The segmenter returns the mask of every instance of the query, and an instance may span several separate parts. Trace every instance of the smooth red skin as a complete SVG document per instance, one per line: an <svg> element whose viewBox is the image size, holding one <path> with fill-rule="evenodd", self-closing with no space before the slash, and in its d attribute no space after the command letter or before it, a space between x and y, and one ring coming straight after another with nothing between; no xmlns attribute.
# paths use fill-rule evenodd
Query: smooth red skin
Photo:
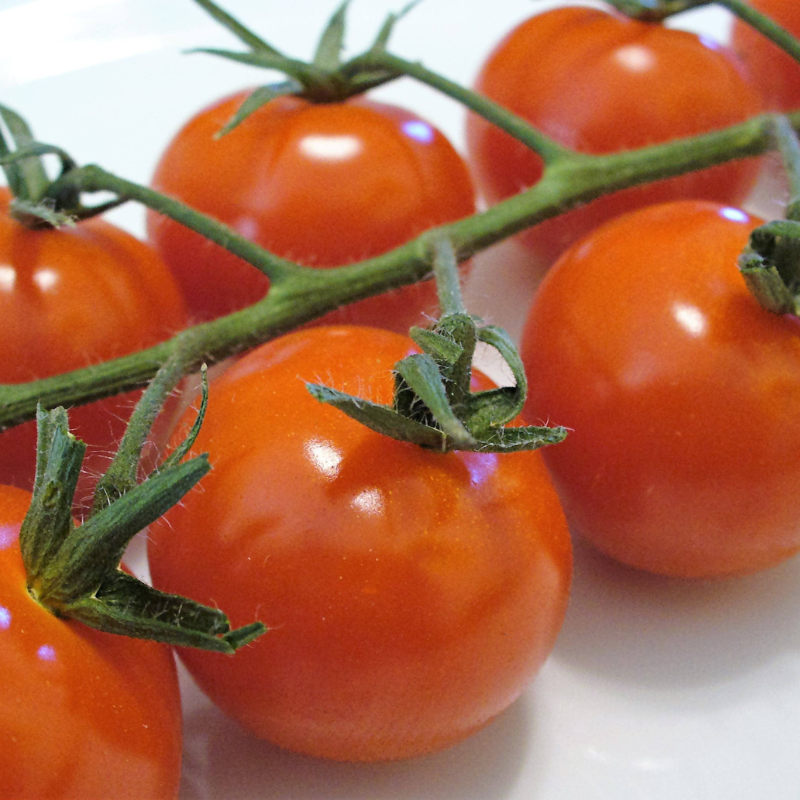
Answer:
<svg viewBox="0 0 800 800"><path fill-rule="evenodd" d="M565 254L551 270L537 294L523 334L522 356L533 382L524 414L532 421L545 419L574 428L563 445L543 451L572 528L619 561L653 572L686 577L720 576L757 571L782 561L800 549L800 414L800 325L795 317L769 314L751 297L737 268L737 257L759 220L734 211L743 221L725 218L721 205L687 201L644 209L621 218L596 231Z"/></svg>
<svg viewBox="0 0 800 800"><path fill-rule="evenodd" d="M313 328L279 339L251 353L211 386L209 411L195 449L208 452L214 468L197 491L150 529L149 556L155 586L171 591L180 588L226 609L235 625L261 618L272 628L257 642L229 660L186 651L181 656L205 692L220 707L259 736L301 753L343 760L377 760L410 757L451 745L489 722L519 695L550 651L564 615L571 571L571 549L563 514L539 454L437 454L378 435L331 407L320 405L305 391L303 380L320 381L383 403L392 397L391 366L414 348L407 338L373 328Z"/></svg>
<svg viewBox="0 0 800 800"><path fill-rule="evenodd" d="M732 29L732 45L748 68L767 103L768 107L780 110L790 110L800 108L800 65L771 41L737 18ZM796 37L800 34L800 4L795 0L749 0L750 5L769 16Z"/></svg>
<svg viewBox="0 0 800 800"><path fill-rule="evenodd" d="M344 103L315 105L293 98L274 100L226 136L213 139L247 96L245 91L200 111L175 137L160 160L152 186L224 222L276 254L309 266L331 267L375 256L400 246L428 228L470 215L475 209L474 189L465 163L441 133L429 126L432 141L423 143L402 131L405 123L427 124L413 114L397 107L358 99ZM193 317L204 321L252 304L267 292L268 279L251 266L168 218L149 212L148 235L178 279ZM436 308L435 287L430 283L362 301L327 319L373 325L404 332ZM349 156L329 160L314 154L314 144L324 139L351 151Z"/></svg>
<svg viewBox="0 0 800 800"><path fill-rule="evenodd" d="M761 99L732 53L711 41L686 32L635 21L615 13L580 7L566 7L538 14L511 31L487 59L477 79L475 89L524 118L561 143L584 153L602 154L640 147L725 127L761 112ZM645 205L686 198L699 198L736 204L744 200L757 179L760 161L748 159L609 195L525 232L519 239L548 264L587 231L618 215ZM537 183L542 174L543 162L533 151L472 113L467 120L468 157L479 189L491 205ZM635 68L649 60L648 69Z"/></svg>
<svg viewBox="0 0 800 800"><path fill-rule="evenodd" d="M0 485L0 715L0 800L77 800L165 800L178 797L181 760L181 708L175 664L170 650L162 645L99 632L77 623L60 620L34 601L28 592L18 541L19 527L31 500L28 492Z"/></svg>
<svg viewBox="0 0 800 800"><path fill-rule="evenodd" d="M19 383L63 373L152 346L174 334L186 324L185 308L176 284L152 248L119 229L99 219L88 220L71 229L31 231L8 216L8 191L0 187L0 352L0 383ZM70 425L74 433L90 445L77 496L86 496L95 477L107 464L124 429L137 395L128 394L70 410ZM36 423L30 422L0 434L0 483L31 489L35 470Z"/></svg>

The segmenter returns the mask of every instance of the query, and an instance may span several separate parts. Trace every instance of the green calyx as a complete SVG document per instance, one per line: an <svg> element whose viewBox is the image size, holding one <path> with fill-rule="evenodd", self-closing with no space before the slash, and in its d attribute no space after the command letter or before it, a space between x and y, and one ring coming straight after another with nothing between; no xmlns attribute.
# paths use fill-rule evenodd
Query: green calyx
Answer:
<svg viewBox="0 0 800 800"><path fill-rule="evenodd" d="M346 25L346 13L350 0L344 0L328 22L322 33L312 60L307 62L289 57L263 40L210 0L194 1L232 33L249 49L241 52L211 48L198 48L191 51L214 55L248 65L279 71L287 76L286 80L261 86L250 95L218 134L223 135L234 129L257 110L270 101L283 96L296 96L318 103L341 102L395 79L399 75L391 70L360 67L349 68L342 58ZM380 30L368 52L384 51L395 25L419 0L415 0L398 13L389 15Z"/></svg>
<svg viewBox="0 0 800 800"><path fill-rule="evenodd" d="M10 209L11 216L21 224L30 229L49 229L73 225L82 220L101 214L126 200L122 198L94 206L85 206L81 204L78 194L63 178L70 172L79 168L76 162L61 148L36 141L29 126L23 118L10 108L0 105L0 119L10 134L14 146L12 149L0 127L0 163L13 199ZM54 181L48 177L43 158L48 155L56 157L60 165L60 173ZM55 186L62 186L61 190L54 191Z"/></svg>
<svg viewBox="0 0 800 800"><path fill-rule="evenodd" d="M72 520L72 502L86 446L69 432L67 413L63 408L37 413L38 433L37 466L32 503L20 530L20 546L31 596L58 617L73 619L106 632L230 654L266 631L259 621L232 631L225 613L177 595L160 592L120 569L123 554L131 538L181 500L211 468L205 454L182 462L200 428L198 420L186 441L141 484L136 479L140 454L155 412L183 374L175 359L164 366L140 401L116 458L96 489L94 506L88 519L77 527Z"/></svg>
<svg viewBox="0 0 800 800"><path fill-rule="evenodd" d="M501 328L482 324L464 311L457 279L455 254L447 239L436 242L434 267L443 315L430 329L412 328L409 335L423 352L408 356L395 365L395 391L392 405L381 405L317 384L307 384L308 391L317 399L335 407L377 432L442 453L457 450L488 452L510 452L535 449L562 441L568 432L562 427L506 426L520 414L527 396L527 381L520 357L508 334ZM473 358L478 341L487 344L499 352L514 377L515 385L472 393L471 387Z"/></svg>
<svg viewBox="0 0 800 800"><path fill-rule="evenodd" d="M790 189L790 199L786 209L786 219L769 222L752 231L749 243L739 258L739 267L748 288L762 307L776 314L800 315L800 141L789 120L784 115L775 115L771 121L772 133L781 156Z"/></svg>
<svg viewBox="0 0 800 800"><path fill-rule="evenodd" d="M739 267L750 292L765 309L774 313L800 315L800 222L789 219L770 222L754 230L751 234L749 246L745 248L739 260Z"/></svg>

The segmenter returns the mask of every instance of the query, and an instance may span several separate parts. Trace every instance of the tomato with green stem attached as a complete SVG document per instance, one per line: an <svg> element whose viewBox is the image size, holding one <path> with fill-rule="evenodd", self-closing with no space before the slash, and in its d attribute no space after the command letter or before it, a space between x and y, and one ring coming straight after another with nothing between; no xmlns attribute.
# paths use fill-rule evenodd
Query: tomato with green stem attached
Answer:
<svg viewBox="0 0 800 800"><path fill-rule="evenodd" d="M313 103L293 97L274 99L221 138L215 138L246 98L246 92L225 99L203 110L180 130L160 160L152 186L216 218L278 255L309 266L332 267L383 254L432 227L467 216L475 211L474 191L466 165L443 135L425 120L398 107L359 98L333 103ZM180 283L192 317L203 321L249 305L267 294L268 279L248 264L168 218L148 212L148 236ZM435 290L430 282L361 301L327 318L378 326L404 332L436 309Z"/></svg>
<svg viewBox="0 0 800 800"><path fill-rule="evenodd" d="M524 414L529 420L550 419L574 430L564 443L543 452L573 529L609 555L629 565L661 574L689 577L722 576L759 570L780 562L800 550L800 414L800 328L796 316L769 313L750 295L736 262L758 220L737 209L698 201L686 201L641 209L602 226L564 254L549 273L536 296L523 334L522 358L533 380Z"/></svg>
<svg viewBox="0 0 800 800"><path fill-rule="evenodd" d="M0 362L0 383L18 383L62 373L151 346L179 331L187 322L184 304L173 278L152 248L101 219L87 219L70 228L31 230L11 217L9 192L0 186L0 347L4 355ZM75 408L72 418L75 433L91 445L78 495L79 502L87 499L92 484L113 453L135 400L130 394ZM0 482L30 489L33 483L36 452L36 424L31 422L0 433Z"/></svg>
<svg viewBox="0 0 800 800"><path fill-rule="evenodd" d="M21 524L31 500L30 494L17 488L0 486L0 721L0 799L36 798L40 800L173 799L178 795L181 759L181 708L174 659L167 646L95 631L77 622L60 619L35 601L28 590L18 537Z"/></svg>
<svg viewBox="0 0 800 800"><path fill-rule="evenodd" d="M294 751L342 760L380 760L414 756L450 745L488 723L517 697L549 653L565 612L571 567L571 548L562 512L538 453L436 452L383 436L311 397L303 381L320 381L378 403L392 400L394 364L417 349L409 339L383 330L355 327L318 327L291 334L253 351L211 385L208 413L195 447L207 453L215 465L202 487L149 529L149 559L155 587L219 603L235 621L262 617L271 627L268 636L230 659L208 658L188 650L180 655L203 690L225 711L261 737Z"/></svg>
<svg viewBox="0 0 800 800"><path fill-rule="evenodd" d="M633 20L615 12L585 7L564 7L535 15L510 32L486 60L475 85L478 91L517 114L564 145L581 153L602 154L630 149L713 130L744 120L762 110L761 98L733 53L703 37L651 23ZM647 204L693 197L734 204L742 202L758 178L759 162L750 158L602 197L586 206L544 222L522 235L519 239L547 263L588 230L624 212ZM475 115L468 116L467 137L469 159L478 187L489 203L495 203L537 183L543 172L542 158L519 142Z"/></svg>

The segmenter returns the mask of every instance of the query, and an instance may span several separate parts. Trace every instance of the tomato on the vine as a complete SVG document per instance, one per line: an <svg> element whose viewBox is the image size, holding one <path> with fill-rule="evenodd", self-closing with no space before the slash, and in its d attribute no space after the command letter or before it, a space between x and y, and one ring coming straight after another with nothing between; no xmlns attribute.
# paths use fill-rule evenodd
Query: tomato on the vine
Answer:
<svg viewBox="0 0 800 800"><path fill-rule="evenodd" d="M207 452L215 466L202 485L149 530L149 558L155 587L220 604L235 623L260 617L271 627L269 634L230 660L188 650L180 654L201 687L220 707L258 735L297 752L343 760L375 760L408 757L448 746L487 724L517 697L549 653L564 615L571 571L571 547L562 511L538 453L436 453L380 435L310 396L303 381L320 381L377 402L390 402L394 384L391 366L416 349L409 339L386 331L347 326L309 328L274 341L249 354L211 385L209 410L195 448Z"/></svg>
<svg viewBox="0 0 800 800"><path fill-rule="evenodd" d="M172 276L151 247L96 217L82 222L73 228L30 230L9 216L9 192L0 186L0 351L0 383L19 383L47 377L111 359L158 343L184 327L186 319L184 305ZM121 437L134 400L129 394L79 407L70 415L75 434L90 445L78 498L85 497L92 481L105 465ZM0 483L31 489L35 470L36 428L32 421L0 433Z"/></svg>
<svg viewBox="0 0 800 800"><path fill-rule="evenodd" d="M584 153L602 154L640 147L717 129L743 120L761 111L761 98L733 53L705 38L690 33L630 19L620 14L586 7L564 7L536 15L512 30L490 55L477 78L476 90L521 116L563 145ZM745 198L758 176L759 162L750 158L609 195L539 225L523 234L520 240L548 263L579 237L608 219L640 206L685 198L699 198L737 204ZM478 187L491 204L535 184L542 176L543 162L535 152L476 115L469 115L467 127L468 154Z"/></svg>
<svg viewBox="0 0 800 800"><path fill-rule="evenodd" d="M201 111L176 135L159 162L152 185L225 223L274 253L309 266L332 267L379 255L396 247L433 226L465 217L474 212L474 191L466 165L443 135L426 121L403 109L358 98L340 103L312 103L294 98L279 98L267 104L222 138L214 138L248 95L241 92ZM269 280L245 262L170 219L152 212L148 214L148 235L181 284L191 315L205 321L251 304L266 294ZM342 310L335 319L405 331L437 306L434 286L430 282L366 300Z"/></svg>
<svg viewBox="0 0 800 800"><path fill-rule="evenodd" d="M797 109L800 105L800 65L785 52L749 25L737 19L734 24L732 35L732 45L749 69L769 107L784 110ZM767 15L795 36L800 35L800 4L793 0L750 0L750 5Z"/></svg>
<svg viewBox="0 0 800 800"><path fill-rule="evenodd" d="M745 573L774 565L800 549L800 414L800 326L796 318L769 313L751 296L737 267L737 258L758 220L734 208L698 201L684 201L639 210L599 228L563 255L546 277L534 301L523 336L522 356L533 380L525 412L529 420L548 419L574 429L564 444L542 451L573 528L609 555L632 566L669 575L696 577Z"/></svg>
<svg viewBox="0 0 800 800"><path fill-rule="evenodd" d="M179 692L173 656L166 646L96 631L81 624L60 619L39 605L29 594L17 536L30 501L30 494L17 488L0 486L0 715L0 799L36 798L40 800L171 799L177 798L181 763L181 716Z"/></svg>

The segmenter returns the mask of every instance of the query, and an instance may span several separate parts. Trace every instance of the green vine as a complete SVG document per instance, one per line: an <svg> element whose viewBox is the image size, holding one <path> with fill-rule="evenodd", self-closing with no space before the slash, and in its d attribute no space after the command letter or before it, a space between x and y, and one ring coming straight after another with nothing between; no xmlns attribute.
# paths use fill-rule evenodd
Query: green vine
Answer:
<svg viewBox="0 0 800 800"><path fill-rule="evenodd" d="M546 162L544 174L535 186L474 216L427 231L412 241L382 256L334 269L317 271L278 257L240 236L233 229L168 197L92 165L70 167L35 200L39 208L51 206L54 199L110 191L115 197L111 204L134 200L183 224L229 250L269 276L272 288L264 299L246 309L189 329L191 343L185 355L186 370L196 370L202 362L214 363L280 335L338 307L430 276L436 242L446 238L459 262L520 231L608 193L738 159L759 155L775 146L775 115L762 115L719 131L609 155L584 155L565 148L502 107L416 63L391 55L385 46L396 18L388 20L371 49L341 65L332 53L341 51L336 14L323 35L325 57L320 55L314 68L335 73L343 82L367 76L383 81L406 75L448 95L534 149ZM34 382L0 386L0 429L33 419L39 402L46 408L85 403L145 385L180 345L178 337L151 348L108 362ZM257 56L286 57L245 29L209 0L196 1L228 26ZM629 12L676 12L705 2L629 1ZM6 147L0 162L7 169L41 152L45 145L23 141L13 153ZM757 19L760 29L770 29L770 21L735 0L725 0L722 5ZM791 127L800 127L800 110L786 116ZM786 48L800 55L800 45L793 38Z"/></svg>

